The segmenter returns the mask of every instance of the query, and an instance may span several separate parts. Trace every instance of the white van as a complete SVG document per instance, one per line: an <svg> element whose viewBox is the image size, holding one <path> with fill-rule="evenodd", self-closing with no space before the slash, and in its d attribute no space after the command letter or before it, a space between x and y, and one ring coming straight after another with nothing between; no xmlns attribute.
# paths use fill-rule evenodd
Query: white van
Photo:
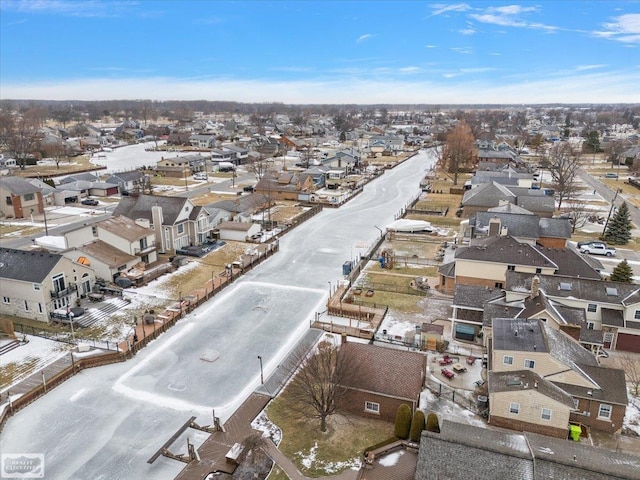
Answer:
<svg viewBox="0 0 640 480"><path fill-rule="evenodd" d="M195 179L193 180L207 180L208 178L207 173L205 172L197 172L199 173L194 174L193 178Z"/></svg>

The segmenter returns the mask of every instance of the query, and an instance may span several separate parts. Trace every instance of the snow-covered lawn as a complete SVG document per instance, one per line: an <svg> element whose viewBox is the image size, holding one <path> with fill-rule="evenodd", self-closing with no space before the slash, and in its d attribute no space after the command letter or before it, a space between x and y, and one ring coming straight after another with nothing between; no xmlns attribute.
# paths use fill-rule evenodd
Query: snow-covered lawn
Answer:
<svg viewBox="0 0 640 480"><path fill-rule="evenodd" d="M37 371L47 366L68 353L71 349L70 345L35 336L27 335L21 336L18 338L28 340L16 348L0 356L0 375L3 380L2 385L0 385L0 392L4 392L20 381Z"/></svg>

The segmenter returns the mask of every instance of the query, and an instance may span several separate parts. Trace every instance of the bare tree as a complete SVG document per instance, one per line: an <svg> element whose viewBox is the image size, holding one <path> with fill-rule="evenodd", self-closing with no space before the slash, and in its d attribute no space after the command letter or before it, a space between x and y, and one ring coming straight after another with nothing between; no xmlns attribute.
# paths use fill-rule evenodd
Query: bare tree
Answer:
<svg viewBox="0 0 640 480"><path fill-rule="evenodd" d="M445 144L443 146L441 153L443 165L449 173L453 174L453 184L457 185L459 172L465 167L470 165L473 155L475 141L470 128L465 121L460 121L452 131L447 135Z"/></svg>
<svg viewBox="0 0 640 480"><path fill-rule="evenodd" d="M323 341L318 344L316 352L309 353L306 346L300 347L292 354L289 366L292 372L297 370L295 376L287 388L286 393L292 401L292 407L293 412L304 418L318 419L320 423L320 431L327 432L327 418L335 413L340 400L348 391L346 386L361 374L361 362L349 350L334 346L331 342Z"/></svg>
<svg viewBox="0 0 640 480"><path fill-rule="evenodd" d="M576 230L576 229L584 227L588 221L592 214L592 210L588 208L586 202L574 198L569 201L569 210L567 213L572 229L573 234Z"/></svg>
<svg viewBox="0 0 640 480"><path fill-rule="evenodd" d="M624 153L627 149L627 145L622 140L616 140L611 142L606 146L605 151L607 156L607 160L611 163L611 168L613 169L615 165L619 167L620 163L625 160Z"/></svg>
<svg viewBox="0 0 640 480"><path fill-rule="evenodd" d="M579 160L580 156L578 151L574 150L568 142L562 142L549 150L547 159L545 159L551 174L554 189L558 199L558 209L560 209L564 200L572 195L577 190L577 183L576 179L579 168Z"/></svg>
<svg viewBox="0 0 640 480"><path fill-rule="evenodd" d="M617 357L616 362L619 368L625 371L626 378L632 387L633 396L640 396L640 357L629 353L623 353Z"/></svg>
<svg viewBox="0 0 640 480"><path fill-rule="evenodd" d="M27 157L36 150L38 142L37 130L39 118L39 113L28 111L21 115L16 112L3 112L0 116L0 144L8 154L17 160L21 169L25 169Z"/></svg>

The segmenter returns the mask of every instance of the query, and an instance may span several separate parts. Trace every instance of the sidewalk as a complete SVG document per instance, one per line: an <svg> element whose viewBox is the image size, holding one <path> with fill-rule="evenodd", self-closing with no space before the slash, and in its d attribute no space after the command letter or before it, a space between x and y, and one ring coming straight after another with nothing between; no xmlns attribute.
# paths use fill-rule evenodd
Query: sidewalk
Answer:
<svg viewBox="0 0 640 480"><path fill-rule="evenodd" d="M264 452L283 470L291 480L307 480L308 477L303 476L290 459L285 456L271 441L265 443ZM356 480L358 475L358 471L352 469L348 469L341 473L333 476L320 477L314 480Z"/></svg>

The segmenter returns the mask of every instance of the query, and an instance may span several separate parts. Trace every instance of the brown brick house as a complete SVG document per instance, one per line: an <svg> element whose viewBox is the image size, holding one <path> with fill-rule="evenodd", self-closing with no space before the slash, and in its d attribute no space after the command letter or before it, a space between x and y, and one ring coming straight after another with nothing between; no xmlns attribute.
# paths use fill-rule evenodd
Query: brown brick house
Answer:
<svg viewBox="0 0 640 480"><path fill-rule="evenodd" d="M350 350L349 354L357 356L361 361L363 374L348 385L344 385L348 390L347 394L341 398L338 408L358 415L386 420L393 423L399 406L404 403L409 405L414 413L418 407L420 394L423 388L426 369L426 356L419 353L409 352L366 344L354 343L345 343L340 347Z"/></svg>

